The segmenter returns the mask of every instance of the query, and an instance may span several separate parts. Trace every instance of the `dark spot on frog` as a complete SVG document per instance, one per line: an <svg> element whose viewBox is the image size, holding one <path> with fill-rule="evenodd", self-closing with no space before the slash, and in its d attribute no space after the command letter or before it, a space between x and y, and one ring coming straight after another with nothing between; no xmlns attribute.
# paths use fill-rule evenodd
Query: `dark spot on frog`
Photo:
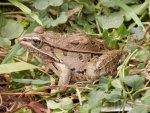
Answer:
<svg viewBox="0 0 150 113"><path fill-rule="evenodd" d="M71 71L75 71L75 68L71 68Z"/></svg>
<svg viewBox="0 0 150 113"><path fill-rule="evenodd" d="M63 51L63 55L66 56L67 56L67 52L65 51Z"/></svg>
<svg viewBox="0 0 150 113"><path fill-rule="evenodd" d="M91 58L95 57L94 56L94 54L91 54Z"/></svg>
<svg viewBox="0 0 150 113"><path fill-rule="evenodd" d="M90 42L94 45L95 45L95 42L93 41Z"/></svg>
<svg viewBox="0 0 150 113"><path fill-rule="evenodd" d="M77 71L78 74L84 74L85 73L84 69L83 71Z"/></svg>
<svg viewBox="0 0 150 113"><path fill-rule="evenodd" d="M83 58L82 54L79 54L79 59L82 60Z"/></svg>

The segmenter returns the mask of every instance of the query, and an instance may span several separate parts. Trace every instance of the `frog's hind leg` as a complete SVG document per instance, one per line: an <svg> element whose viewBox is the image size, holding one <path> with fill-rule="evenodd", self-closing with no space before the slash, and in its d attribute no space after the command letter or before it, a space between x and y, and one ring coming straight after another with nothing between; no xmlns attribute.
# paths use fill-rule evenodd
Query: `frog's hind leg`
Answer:
<svg viewBox="0 0 150 113"><path fill-rule="evenodd" d="M96 57L90 60L90 62L88 62L86 67L87 71L86 70L87 76L87 78L91 80L94 80L100 77L100 76L111 75L115 75L115 73L117 69L119 62L120 59L122 55L122 52L119 50L114 50L106 52L98 58L96 58Z"/></svg>

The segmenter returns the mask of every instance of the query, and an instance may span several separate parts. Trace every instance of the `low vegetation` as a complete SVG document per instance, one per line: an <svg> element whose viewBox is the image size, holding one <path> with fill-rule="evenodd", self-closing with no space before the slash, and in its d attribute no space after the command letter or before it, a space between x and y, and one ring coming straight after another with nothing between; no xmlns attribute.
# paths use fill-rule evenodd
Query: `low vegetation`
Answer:
<svg viewBox="0 0 150 113"><path fill-rule="evenodd" d="M42 113L42 111L46 113L86 113L115 112L142 113L148 113L150 110L150 88L149 84L150 80L150 73L149 75L150 65L149 57L150 51L150 0L1 0L0 3L0 74L0 112L7 113L9 112L14 113ZM50 91L53 88L58 86L54 85L58 81L58 77L53 72L52 74L42 70L41 59L24 50L18 43L19 37L25 34L31 33L36 26L42 26L46 29L58 32L84 32L92 38L99 38L105 40L108 46L111 48L127 51L128 55L120 60L123 61L118 68L117 73L114 77L110 76L102 76L94 84L82 84L78 85L74 83L67 86L68 90L64 93L51 94Z"/></svg>

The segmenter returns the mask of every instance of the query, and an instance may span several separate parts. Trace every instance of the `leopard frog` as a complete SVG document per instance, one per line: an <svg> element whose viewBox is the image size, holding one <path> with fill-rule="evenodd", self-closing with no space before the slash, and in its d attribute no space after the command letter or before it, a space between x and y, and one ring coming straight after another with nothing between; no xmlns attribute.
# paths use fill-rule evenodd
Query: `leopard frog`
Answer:
<svg viewBox="0 0 150 113"><path fill-rule="evenodd" d="M28 50L42 59L42 64L43 64L53 70L53 72L57 74L59 77L58 86L64 85L68 85L71 81L84 81L88 80L92 81L97 79L98 78L103 75L112 75L114 71L116 71L120 57L122 56L122 52L119 50L110 50L106 45L103 40L92 38L83 33L59 33L52 31L47 31L41 27L36 27L32 33L20 37L19 41L20 45ZM65 89L66 88L62 87L57 90L61 91L64 91Z"/></svg>

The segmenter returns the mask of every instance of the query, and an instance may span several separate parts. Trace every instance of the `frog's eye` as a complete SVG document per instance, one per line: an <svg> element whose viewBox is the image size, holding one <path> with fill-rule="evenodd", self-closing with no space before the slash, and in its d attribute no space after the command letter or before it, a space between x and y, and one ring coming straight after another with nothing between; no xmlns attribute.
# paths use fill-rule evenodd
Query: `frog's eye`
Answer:
<svg viewBox="0 0 150 113"><path fill-rule="evenodd" d="M39 37L35 36L33 37L32 38L32 44L36 47L40 48L42 45L42 41Z"/></svg>

